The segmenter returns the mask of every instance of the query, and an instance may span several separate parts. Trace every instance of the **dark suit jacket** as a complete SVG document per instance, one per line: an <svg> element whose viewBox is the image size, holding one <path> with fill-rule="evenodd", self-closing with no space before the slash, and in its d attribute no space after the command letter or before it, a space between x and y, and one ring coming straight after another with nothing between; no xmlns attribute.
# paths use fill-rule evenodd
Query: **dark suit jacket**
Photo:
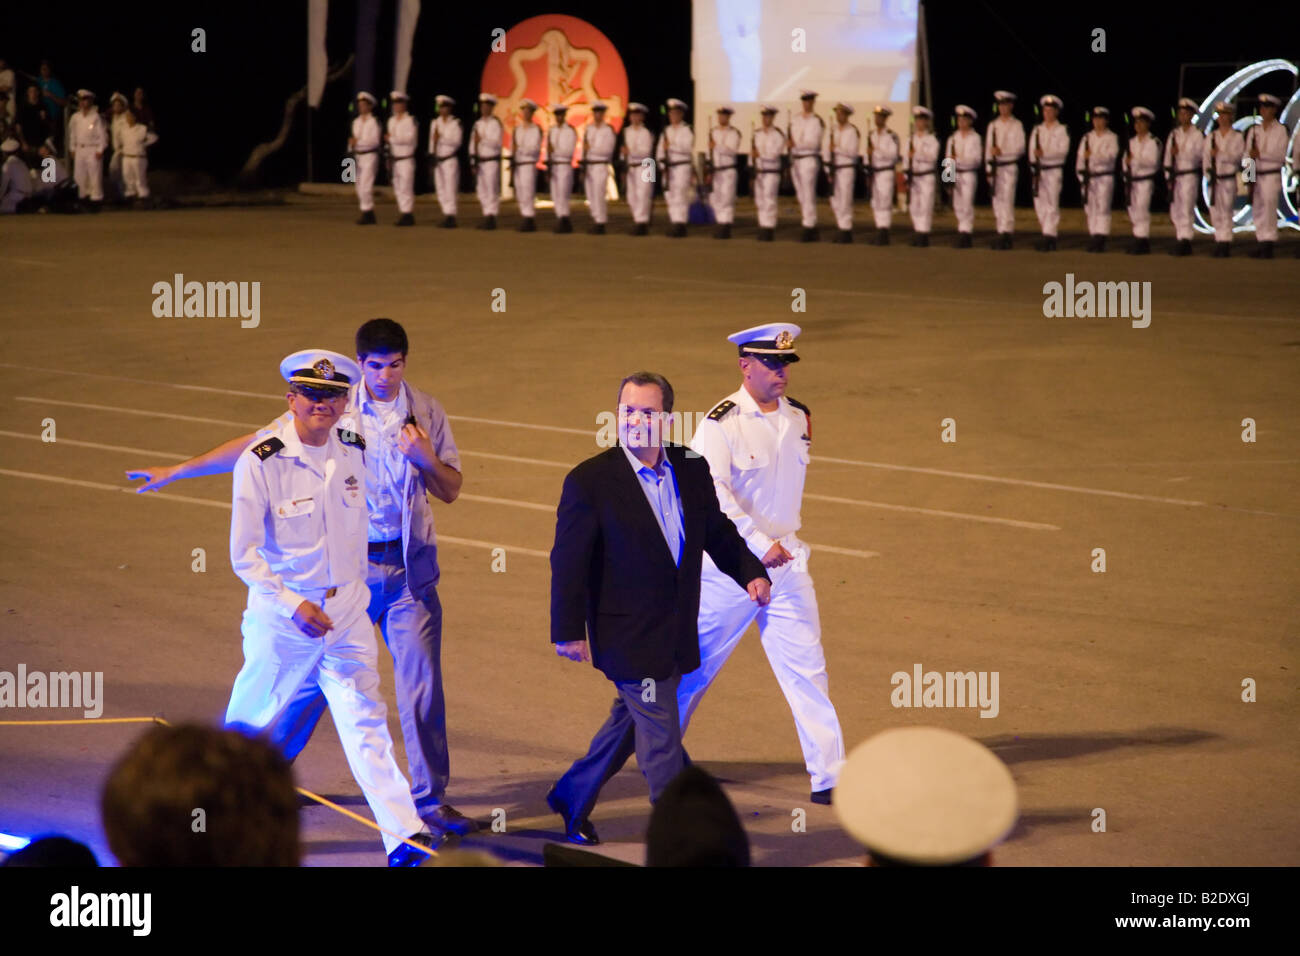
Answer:
<svg viewBox="0 0 1300 956"><path fill-rule="evenodd" d="M621 447L614 447L579 464L566 477L557 513L556 539L551 554L551 639L554 644L588 639L594 665L613 681L663 680L677 670L684 675L700 665L698 625L702 555L706 549L718 567L744 588L755 578L768 578L764 569L719 506L706 459L687 455L680 445L664 445L678 480L685 537L680 566L676 566L655 516Z"/></svg>

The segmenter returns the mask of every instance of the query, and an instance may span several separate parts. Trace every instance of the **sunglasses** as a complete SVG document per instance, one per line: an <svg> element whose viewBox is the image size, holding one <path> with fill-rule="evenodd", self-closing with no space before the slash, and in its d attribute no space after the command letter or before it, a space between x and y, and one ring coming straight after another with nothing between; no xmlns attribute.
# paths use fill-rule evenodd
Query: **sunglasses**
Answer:
<svg viewBox="0 0 1300 956"><path fill-rule="evenodd" d="M297 386L292 389L293 393L313 402L330 401L346 398L348 392L334 389L318 389L301 386Z"/></svg>

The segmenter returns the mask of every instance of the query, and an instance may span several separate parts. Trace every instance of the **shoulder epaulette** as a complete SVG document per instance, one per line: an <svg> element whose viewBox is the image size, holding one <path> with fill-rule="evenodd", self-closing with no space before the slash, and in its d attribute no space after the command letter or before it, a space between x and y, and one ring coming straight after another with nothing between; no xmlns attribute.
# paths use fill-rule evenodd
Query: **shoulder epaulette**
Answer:
<svg viewBox="0 0 1300 956"><path fill-rule="evenodd" d="M264 461L285 447L283 441L276 437L272 437L252 447L250 451L260 459Z"/></svg>
<svg viewBox="0 0 1300 956"><path fill-rule="evenodd" d="M345 444L352 445L363 451L365 450L365 442L361 435L355 431L342 428L336 429L339 439Z"/></svg>
<svg viewBox="0 0 1300 956"><path fill-rule="evenodd" d="M807 405L804 404L797 400L787 397L789 404L799 409L810 417L811 413Z"/></svg>
<svg viewBox="0 0 1300 956"><path fill-rule="evenodd" d="M736 402L729 400L724 400L714 407L707 416L708 420L718 421L736 406Z"/></svg>

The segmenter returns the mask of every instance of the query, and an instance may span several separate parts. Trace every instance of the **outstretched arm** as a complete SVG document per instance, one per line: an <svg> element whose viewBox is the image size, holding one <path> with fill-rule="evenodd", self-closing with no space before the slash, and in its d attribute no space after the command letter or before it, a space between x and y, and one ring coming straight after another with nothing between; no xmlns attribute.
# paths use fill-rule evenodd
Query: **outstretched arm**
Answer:
<svg viewBox="0 0 1300 956"><path fill-rule="evenodd" d="M137 488L137 493L157 490L179 479L231 472L241 452L256 438L258 433L249 433L224 443L199 455L172 466L155 466L125 471L128 479L145 479L145 483Z"/></svg>

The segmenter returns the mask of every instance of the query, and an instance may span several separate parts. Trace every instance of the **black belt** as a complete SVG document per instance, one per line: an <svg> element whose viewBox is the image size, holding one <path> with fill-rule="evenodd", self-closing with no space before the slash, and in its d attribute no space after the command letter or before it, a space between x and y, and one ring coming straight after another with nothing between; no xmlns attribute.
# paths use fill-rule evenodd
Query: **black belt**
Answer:
<svg viewBox="0 0 1300 956"><path fill-rule="evenodd" d="M869 171L874 174L875 173L887 171L893 171L895 167L892 165L888 166L876 167L868 167Z"/></svg>
<svg viewBox="0 0 1300 956"><path fill-rule="evenodd" d="M1280 167L1277 169L1273 169L1264 171L1256 170L1256 177L1274 175L1280 175L1281 171Z"/></svg>
<svg viewBox="0 0 1300 956"><path fill-rule="evenodd" d="M545 164L546 166L559 165L572 166L572 156L561 160L548 159Z"/></svg>
<svg viewBox="0 0 1300 956"><path fill-rule="evenodd" d="M414 161L414 154L399 157L397 156L392 156L390 157L393 162L406 161L410 160Z"/></svg>
<svg viewBox="0 0 1300 956"><path fill-rule="evenodd" d="M368 542L368 551L370 555L381 555L393 550L400 550L402 543L402 539L398 538L385 542Z"/></svg>
<svg viewBox="0 0 1300 956"><path fill-rule="evenodd" d="M670 161L664 161L663 164L665 168L682 165L689 165L692 161L689 159L686 160Z"/></svg>
<svg viewBox="0 0 1300 956"><path fill-rule="evenodd" d="M1235 169L1231 172L1223 174L1212 173L1208 174L1211 179L1215 181L1229 179L1235 179L1237 175L1237 171Z"/></svg>
<svg viewBox="0 0 1300 956"><path fill-rule="evenodd" d="M1064 163L1059 164L1051 165L1039 165L1036 167L1039 172L1046 170L1059 169L1063 168Z"/></svg>
<svg viewBox="0 0 1300 956"><path fill-rule="evenodd" d="M717 166L711 167L710 172L718 172L722 171L733 170L737 168L736 164L733 164L725 166Z"/></svg>
<svg viewBox="0 0 1300 956"><path fill-rule="evenodd" d="M378 147L374 148L368 149L354 149L353 151L354 155L362 155L366 154L375 153L379 151Z"/></svg>
<svg viewBox="0 0 1300 956"><path fill-rule="evenodd" d="M434 160L434 164L436 165L451 159L456 158L457 154L453 153L443 156L437 156L435 153Z"/></svg>
<svg viewBox="0 0 1300 956"><path fill-rule="evenodd" d="M119 154L126 158L145 158L146 154L124 154Z"/></svg>
<svg viewBox="0 0 1300 956"><path fill-rule="evenodd" d="M991 163L994 167L1012 165L1018 164L1020 160L1017 157L1016 159L1004 160L993 160Z"/></svg>
<svg viewBox="0 0 1300 956"><path fill-rule="evenodd" d="M475 156L474 160L479 163L492 162L499 162L502 154L496 154L496 155L487 157Z"/></svg>
<svg viewBox="0 0 1300 956"><path fill-rule="evenodd" d="M1191 168L1173 172L1168 168L1166 168L1166 175L1170 175L1174 178L1182 176L1195 174L1200 175L1203 171L1199 168Z"/></svg>
<svg viewBox="0 0 1300 956"><path fill-rule="evenodd" d="M1085 170L1080 173L1080 175L1086 178L1095 178L1109 176L1113 176L1115 172L1112 168L1111 170L1092 172Z"/></svg>
<svg viewBox="0 0 1300 956"><path fill-rule="evenodd" d="M858 164L854 163L853 164L833 165L830 168L833 170L846 169L844 168L856 169Z"/></svg>
<svg viewBox="0 0 1300 956"><path fill-rule="evenodd" d="M1129 183L1136 182L1155 180L1159 174L1159 172L1154 172L1150 174L1139 176L1128 176L1127 179Z"/></svg>
<svg viewBox="0 0 1300 956"><path fill-rule="evenodd" d="M579 161L581 165L611 165L613 162L613 158L605 159L585 159Z"/></svg>
<svg viewBox="0 0 1300 956"><path fill-rule="evenodd" d="M782 171L782 169L756 169L755 171L756 175L781 175Z"/></svg>
<svg viewBox="0 0 1300 956"><path fill-rule="evenodd" d="M936 169L931 169L929 170L916 172L910 171L908 172L908 176L913 179L918 177L927 176L935 174Z"/></svg>

